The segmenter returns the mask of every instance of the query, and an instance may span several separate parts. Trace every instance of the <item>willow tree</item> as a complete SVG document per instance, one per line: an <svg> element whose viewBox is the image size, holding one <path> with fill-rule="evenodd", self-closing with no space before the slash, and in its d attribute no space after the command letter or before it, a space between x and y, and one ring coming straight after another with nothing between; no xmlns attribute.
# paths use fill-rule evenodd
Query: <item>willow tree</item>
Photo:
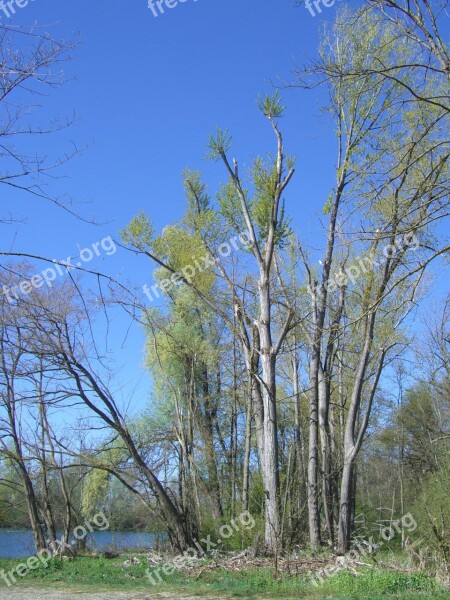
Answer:
<svg viewBox="0 0 450 600"><path fill-rule="evenodd" d="M180 500L186 514L191 514L196 505L197 521L201 522L202 513L199 495L200 482L202 482L213 517L218 519L224 515L222 486L219 475L219 467L216 449L218 444L217 433L226 451L219 420L219 406L224 399L223 388L226 382L223 367L226 349L221 342L214 314L199 305L198 298L189 290L178 289L170 294L172 300L170 316L166 317L147 310L146 317L148 321L147 362L155 381L157 402L168 404L174 416L173 423L179 445L179 478ZM206 475L201 474L200 464L205 465ZM196 501L193 506L192 497Z"/></svg>
<svg viewBox="0 0 450 600"><path fill-rule="evenodd" d="M344 9L339 15L331 31L325 34L319 61L298 75L303 88L326 84L329 96L329 110L336 125L338 144L336 182L323 208L329 219L324 256L318 273L305 252L301 251L311 298L313 320L306 330L311 347L310 469L309 476L311 545L316 548L320 541L318 502L318 430L320 434L326 524L330 538L341 554L349 549L351 535L356 460L365 437L381 376L390 352L399 342L399 330L418 298L423 272L432 260L449 249L434 236L433 224L448 215L448 168L449 146L446 135L449 117L445 106L419 100L411 102L411 91L417 84L417 72L404 70L402 83L385 74L393 67L418 61L420 51L409 37L399 38L395 23L387 23L380 15L363 10L356 14ZM330 408L332 404L342 406L342 460L338 499L329 484L336 469L331 463ZM423 83L422 92L446 97L447 78L438 70ZM344 396L342 396L342 369L350 369ZM331 401L337 393L340 397L338 403ZM338 501L337 517L332 505Z"/></svg>
<svg viewBox="0 0 450 600"><path fill-rule="evenodd" d="M211 297L198 286L193 278L183 275L183 269L193 264L193 258L187 258L185 264L173 262L170 252L161 247L160 238L154 235L150 221L144 216L136 217L123 233L124 241L135 250L146 255L170 274L180 274L179 281L191 287L205 304L219 316L239 340L248 375L249 387L256 427L257 446L265 497L265 545L270 552L276 552L281 544L277 425L276 362L286 336L290 328L293 316L291 312L282 307L282 302L274 302L273 289L275 252L285 245L289 230L284 212L282 196L293 174L293 160L285 155L283 140L278 124L284 110L277 95L263 99L260 103L260 109L272 126L277 144L275 156L267 161L256 158L247 188L239 170L238 161L229 157L231 139L227 131L219 130L209 140L209 159L222 162L228 181L218 192L216 204L212 202L198 172L189 172L184 176L188 205L186 216L177 228L199 239L198 247L211 261L211 267L222 280L221 293ZM246 272L234 267L232 259L224 259L220 250L223 244L236 243L238 236L245 240L245 257L253 259L246 266Z"/></svg>

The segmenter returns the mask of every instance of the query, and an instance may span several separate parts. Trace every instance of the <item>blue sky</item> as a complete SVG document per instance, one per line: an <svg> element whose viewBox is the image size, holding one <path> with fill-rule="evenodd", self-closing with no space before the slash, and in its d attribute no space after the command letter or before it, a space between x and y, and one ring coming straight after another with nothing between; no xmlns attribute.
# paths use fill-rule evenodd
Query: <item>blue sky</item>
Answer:
<svg viewBox="0 0 450 600"><path fill-rule="evenodd" d="M184 207L181 173L187 167L203 170L212 184L225 179L219 166L204 161L206 138L217 126L228 127L234 138L234 153L243 168L250 165L254 156L274 149L272 132L256 108L257 95L273 90L272 84L291 81L293 67L316 54L320 27L334 18L339 2L313 18L304 6L295 6L295 0L188 0L155 18L144 0L35 0L10 19L0 18L8 23L45 25L55 38L77 35L82 41L64 68L68 81L61 90L52 91L34 117L44 123L55 116L62 118L76 112L77 120L73 127L40 143L51 156L71 148L72 143L88 149L61 170L68 177L51 183L53 192L67 193L86 204L77 208L86 217L95 216L102 226L84 225L50 205L42 205L26 195L1 190L1 208L27 217L27 223L2 229L2 246L60 259L77 253L77 247L88 246L108 235L115 236L141 209L149 213L158 228L180 217ZM335 140L330 122L320 114L321 96L317 94L286 89L282 94L288 111L281 127L286 130L286 151L297 156L297 172L287 194L287 206L296 229L317 247L317 216L326 201L333 178ZM101 265L109 274L127 276L138 285L152 281L152 265L121 252ZM139 379L143 336L137 330L125 341L125 378L131 385ZM146 379L137 393L145 395Z"/></svg>
<svg viewBox="0 0 450 600"><path fill-rule="evenodd" d="M273 90L271 82L290 81L293 66L316 52L318 30L326 17L333 19L335 8L324 9L323 17L312 18L304 7L295 6L294 0L189 0L155 19L147 5L147 0L111 1L34 0L7 22L48 24L55 37L80 33L81 44L72 54L73 60L63 66L69 83L43 100L45 108L35 115L44 123L46 118L70 116L75 111L78 123L61 135L44 140L50 154L70 148L69 139L80 147L89 146L83 156L71 162L64 170L68 177L53 187L92 204L80 208L81 213L112 221L107 233L118 231L139 210L145 208L160 227L180 214L183 209L181 174L185 167L199 168L214 178L221 178L220 169L203 160L208 135L217 126L228 127L233 135L235 153L242 165L249 164L254 156L274 148L271 131L256 108L257 95ZM285 121L287 151L298 156L298 172L292 188L314 184L304 201L309 207L326 201L328 182L315 177L327 164L331 175L335 147L326 122L319 122L319 98L291 89L283 93L288 109ZM21 228L17 242L22 247L72 251L67 232L77 232L76 243L91 242L94 230L77 225L56 210L38 205L33 211L33 200L13 195L10 200L29 217L29 226ZM43 239L36 224L47 224L47 219L57 219L60 226ZM297 212L294 199L290 211Z"/></svg>

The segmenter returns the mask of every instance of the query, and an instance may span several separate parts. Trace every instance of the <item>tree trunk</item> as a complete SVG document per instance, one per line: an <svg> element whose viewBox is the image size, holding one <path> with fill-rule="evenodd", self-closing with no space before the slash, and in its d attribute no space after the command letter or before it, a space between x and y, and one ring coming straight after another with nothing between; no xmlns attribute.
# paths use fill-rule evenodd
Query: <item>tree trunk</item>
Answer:
<svg viewBox="0 0 450 600"><path fill-rule="evenodd" d="M293 390L295 402L294 407L294 430L295 450L296 464L298 476L297 503L297 513L300 515L302 503L302 499L306 497L306 490L305 483L306 479L304 453L304 441L301 426L301 416L300 395L298 375L299 362L295 354L295 347L291 358L292 366Z"/></svg>
<svg viewBox="0 0 450 600"><path fill-rule="evenodd" d="M214 428L213 423L215 416L211 402L209 382L209 373L206 365L202 364L201 368L202 378L201 387L202 391L203 409L197 402L196 413L197 419L204 443L206 464L208 473L208 477L207 488L214 518L218 519L223 516L220 483L218 474L214 435Z"/></svg>
<svg viewBox="0 0 450 600"><path fill-rule="evenodd" d="M309 426L309 450L308 473L308 509L310 542L310 546L313 551L317 551L320 547L321 543L320 532L320 522L318 502L318 369L319 354L314 351L310 368L310 403Z"/></svg>
<svg viewBox="0 0 450 600"><path fill-rule="evenodd" d="M331 447L329 423L329 388L326 380L326 376L320 367L319 372L318 390L319 398L319 427L321 448L322 468L322 478L323 500L325 522L328 533L328 543L331 548L334 546L334 528L332 498L332 475L331 452Z"/></svg>
<svg viewBox="0 0 450 600"><path fill-rule="evenodd" d="M179 551L183 552L193 545L193 538L197 532L191 532L186 525L186 521L177 509L159 480L147 466L137 450L128 432L122 431L121 436L136 463L138 467L149 483L155 495L160 506L165 520L167 524L169 536L173 544Z"/></svg>
<svg viewBox="0 0 450 600"><path fill-rule="evenodd" d="M354 466L354 458L345 459L342 475L340 497L340 512L338 530L338 537L336 551L338 554L342 555L349 551L350 547L351 533L351 524L352 504L354 485L353 486Z"/></svg>
<svg viewBox="0 0 450 600"><path fill-rule="evenodd" d="M265 543L267 550L277 555L281 541L280 536L281 530L279 504L280 500L279 495L278 447L277 426L276 387L275 371L276 365L276 358L273 353L272 339L271 335L270 292L268 278L262 277L259 283L260 301L260 311L259 328L261 344L262 385L262 395L264 411L264 421L263 425L264 443L263 483L266 497L265 502Z"/></svg>
<svg viewBox="0 0 450 600"><path fill-rule="evenodd" d="M251 441L252 408L252 400L251 389L247 399L246 410L245 446L244 452L243 473L242 502L242 507L243 511L249 510L249 485L250 463ZM249 380L249 389L253 383Z"/></svg>

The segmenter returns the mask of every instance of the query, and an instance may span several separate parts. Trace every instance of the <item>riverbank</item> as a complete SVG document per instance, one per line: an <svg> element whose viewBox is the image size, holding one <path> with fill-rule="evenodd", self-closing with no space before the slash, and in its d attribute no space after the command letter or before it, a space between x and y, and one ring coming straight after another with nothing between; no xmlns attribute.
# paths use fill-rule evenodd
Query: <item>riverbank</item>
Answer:
<svg viewBox="0 0 450 600"><path fill-rule="evenodd" d="M8 586L4 577L0 581L0 600L27 600L32 597L36 600L76 600L142 599L203 598L303 598L335 600L397 600L449 600L450 594L437 580L425 574L420 573L360 566L340 571L331 576L323 577L324 568L334 560L332 556L304 559L291 564L290 570L284 569L275 576L271 561L261 562L256 566L250 561L223 568L211 560L189 570L174 571L169 575L160 572L156 566L149 566L145 555L107 559L101 556L81 557L74 560L53 559L46 568L42 566L29 572L25 578L15 577L16 582ZM0 571L5 575L16 569L20 562L16 560L0 560Z"/></svg>

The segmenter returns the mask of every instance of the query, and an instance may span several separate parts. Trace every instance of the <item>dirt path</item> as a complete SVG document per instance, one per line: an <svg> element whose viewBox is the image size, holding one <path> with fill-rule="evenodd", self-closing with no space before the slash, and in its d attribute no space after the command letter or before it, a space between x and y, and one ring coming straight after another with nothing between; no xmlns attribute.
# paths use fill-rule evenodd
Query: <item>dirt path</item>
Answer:
<svg viewBox="0 0 450 600"><path fill-rule="evenodd" d="M0 591L0 600L197 600L193 596L179 595L175 596L171 594L165 593L151 594L147 592L138 591L134 592L113 592L91 593L85 591L81 592L69 592L50 590L50 591L39 589L8 589L2 588ZM201 600L221 600L216 597L201 596Z"/></svg>

